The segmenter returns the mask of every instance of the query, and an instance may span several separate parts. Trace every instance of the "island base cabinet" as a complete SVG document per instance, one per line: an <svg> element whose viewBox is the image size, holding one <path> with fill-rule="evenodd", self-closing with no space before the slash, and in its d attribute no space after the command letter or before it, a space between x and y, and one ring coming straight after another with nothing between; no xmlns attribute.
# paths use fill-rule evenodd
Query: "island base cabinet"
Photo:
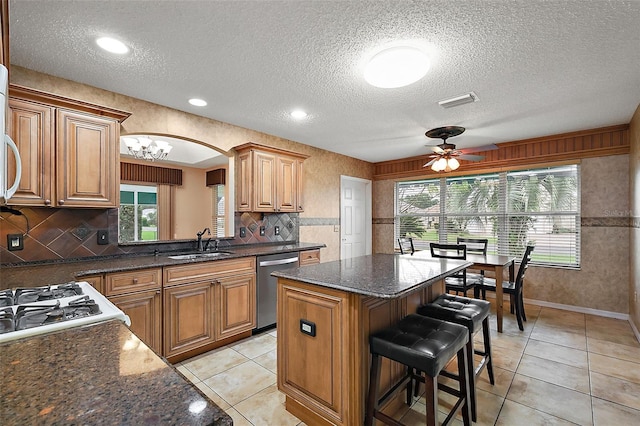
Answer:
<svg viewBox="0 0 640 426"><path fill-rule="evenodd" d="M368 387L370 357L368 339L370 334L394 324L409 313L414 313L419 305L428 301L440 291L432 288L419 290L397 299L383 299L365 296L283 278L278 278L278 318L277 367L278 387L286 396L286 409L307 424L322 425L361 425L364 420L366 394ZM404 368L398 363L383 359L380 388L382 393L386 392L403 376ZM400 393L381 409L390 416L404 405L404 394Z"/></svg>
<svg viewBox="0 0 640 426"><path fill-rule="evenodd" d="M215 342L214 311L214 282L206 281L164 289L164 325L165 329L164 344L164 356L170 359L175 356Z"/></svg>
<svg viewBox="0 0 640 426"><path fill-rule="evenodd" d="M154 350L157 354L161 354L162 348L162 324L161 320L162 316L162 295L160 290L152 290L121 296L113 296L108 299L126 314L131 320L130 330L142 341Z"/></svg>

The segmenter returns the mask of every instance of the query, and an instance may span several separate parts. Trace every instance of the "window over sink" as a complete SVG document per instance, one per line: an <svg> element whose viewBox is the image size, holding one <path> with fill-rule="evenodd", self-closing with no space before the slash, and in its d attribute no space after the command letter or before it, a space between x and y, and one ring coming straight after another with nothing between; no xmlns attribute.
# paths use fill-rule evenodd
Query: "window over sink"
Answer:
<svg viewBox="0 0 640 426"><path fill-rule="evenodd" d="M120 205L118 217L119 227L119 242L157 241L159 233L158 224L158 206L157 187L154 185L143 185L121 184L120 189Z"/></svg>

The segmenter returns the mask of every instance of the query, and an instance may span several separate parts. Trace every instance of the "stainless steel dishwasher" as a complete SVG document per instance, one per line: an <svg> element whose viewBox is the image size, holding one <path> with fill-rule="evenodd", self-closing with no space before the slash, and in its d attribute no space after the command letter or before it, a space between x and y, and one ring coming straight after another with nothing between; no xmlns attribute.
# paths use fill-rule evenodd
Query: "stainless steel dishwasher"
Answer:
<svg viewBox="0 0 640 426"><path fill-rule="evenodd" d="M277 279L270 274L275 271L295 267L299 265L299 255L296 251L292 253L284 253L269 255L257 256L257 326L256 330L260 330L275 325L276 321L277 287Z"/></svg>

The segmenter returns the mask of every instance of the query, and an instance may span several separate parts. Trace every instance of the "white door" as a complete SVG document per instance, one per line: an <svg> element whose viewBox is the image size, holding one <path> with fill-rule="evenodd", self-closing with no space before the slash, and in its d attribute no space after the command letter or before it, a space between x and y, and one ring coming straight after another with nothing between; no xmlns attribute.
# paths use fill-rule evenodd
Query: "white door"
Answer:
<svg viewBox="0 0 640 426"><path fill-rule="evenodd" d="M371 254L371 232L372 227L371 220L371 181L345 176L341 176L341 245L340 258L344 259Z"/></svg>

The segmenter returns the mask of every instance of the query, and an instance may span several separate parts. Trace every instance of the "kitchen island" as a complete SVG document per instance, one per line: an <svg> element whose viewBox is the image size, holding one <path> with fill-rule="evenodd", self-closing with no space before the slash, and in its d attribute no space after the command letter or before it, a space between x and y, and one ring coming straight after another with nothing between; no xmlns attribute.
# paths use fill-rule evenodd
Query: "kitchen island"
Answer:
<svg viewBox="0 0 640 426"><path fill-rule="evenodd" d="M368 337L371 333L391 325L410 313L414 313L419 305L432 300L444 291L443 279L471 265L465 261L420 258L407 255L376 254L365 256L274 272L274 276L278 277L278 340L277 345L278 375L278 388L286 394L286 409L308 424L363 425L369 365ZM403 373L401 364L384 362L380 385L388 390ZM385 407L386 412L395 412L403 402L400 394Z"/></svg>
<svg viewBox="0 0 640 426"><path fill-rule="evenodd" d="M232 419L177 371L145 345L121 321L114 320L0 344L0 375L2 382L0 389L0 425L53 424L130 425L140 424L231 425Z"/></svg>

